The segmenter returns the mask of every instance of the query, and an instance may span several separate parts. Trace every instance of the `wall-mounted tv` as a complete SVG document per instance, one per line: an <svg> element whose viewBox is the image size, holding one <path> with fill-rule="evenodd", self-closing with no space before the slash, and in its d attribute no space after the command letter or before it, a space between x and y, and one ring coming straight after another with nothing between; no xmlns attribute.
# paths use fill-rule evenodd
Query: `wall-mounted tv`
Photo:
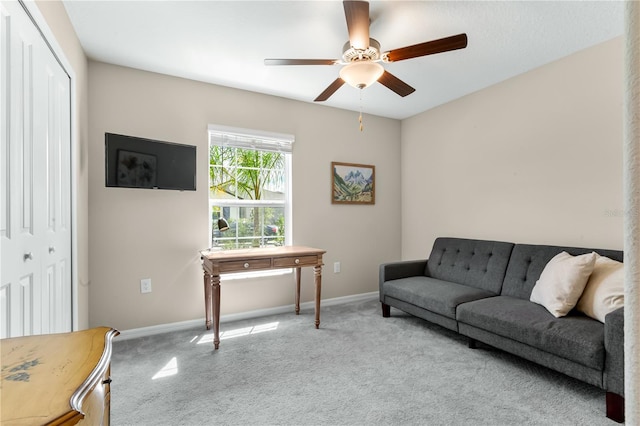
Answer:
<svg viewBox="0 0 640 426"><path fill-rule="evenodd" d="M117 134L105 133L105 186L113 187L185 190L196 191L196 146L186 145Z"/></svg>

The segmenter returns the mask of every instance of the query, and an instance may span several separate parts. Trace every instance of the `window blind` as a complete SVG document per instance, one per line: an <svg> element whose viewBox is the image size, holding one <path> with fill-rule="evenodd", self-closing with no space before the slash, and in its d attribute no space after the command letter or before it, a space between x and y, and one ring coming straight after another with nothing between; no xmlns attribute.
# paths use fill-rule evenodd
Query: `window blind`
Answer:
<svg viewBox="0 0 640 426"><path fill-rule="evenodd" d="M210 144L226 147L232 147L248 149L290 153L292 152L292 146L294 142L294 136L292 135L246 129L215 125L209 125L208 128Z"/></svg>

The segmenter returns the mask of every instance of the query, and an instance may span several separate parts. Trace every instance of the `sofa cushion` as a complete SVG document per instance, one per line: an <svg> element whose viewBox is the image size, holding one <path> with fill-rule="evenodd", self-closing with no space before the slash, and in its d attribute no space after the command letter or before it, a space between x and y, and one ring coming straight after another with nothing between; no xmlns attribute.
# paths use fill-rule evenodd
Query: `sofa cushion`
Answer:
<svg viewBox="0 0 640 426"><path fill-rule="evenodd" d="M603 370L604 366L604 324L582 315L571 315L557 319L542 306L529 301L507 296L498 296L462 304L457 309L457 317L458 321L525 344L544 351L573 361L594 369Z"/></svg>
<svg viewBox="0 0 640 426"><path fill-rule="evenodd" d="M442 237L435 240L425 271L426 276L469 286L499 294L514 243L492 241Z"/></svg>
<svg viewBox="0 0 640 426"><path fill-rule="evenodd" d="M456 307L462 303L487 297L495 296L494 294L484 290L427 277L421 276L412 277L394 280L383 283L383 290L385 295L411 304L444 316L454 319L456 318Z"/></svg>
<svg viewBox="0 0 640 426"><path fill-rule="evenodd" d="M573 256L564 251L551 259L543 270L539 279L532 290L530 301L542 305L555 317L561 317L566 315L574 308L581 296L593 270L596 258L595 252L577 256Z"/></svg>
<svg viewBox="0 0 640 426"><path fill-rule="evenodd" d="M604 323L606 315L624 305L624 270L623 263L608 258L608 257L597 255L594 269L575 308L588 316Z"/></svg>
<svg viewBox="0 0 640 426"><path fill-rule="evenodd" d="M551 259L560 252L565 251L574 256L585 254L595 251L599 254L618 261L622 261L622 251L569 247L538 245L516 244L512 251L502 287L501 295L506 296L510 296L522 299L529 300L533 288L540 276L544 268Z"/></svg>

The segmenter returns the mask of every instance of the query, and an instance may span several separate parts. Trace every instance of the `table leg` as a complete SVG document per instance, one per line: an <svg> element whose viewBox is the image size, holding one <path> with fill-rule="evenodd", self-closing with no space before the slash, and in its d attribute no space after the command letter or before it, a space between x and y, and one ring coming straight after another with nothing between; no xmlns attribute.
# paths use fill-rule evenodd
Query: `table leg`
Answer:
<svg viewBox="0 0 640 426"><path fill-rule="evenodd" d="M295 290L295 314L299 316L300 308L300 298L301 276L301 267L296 267L295 270L296 289Z"/></svg>
<svg viewBox="0 0 640 426"><path fill-rule="evenodd" d="M211 275L205 271L204 274L204 289L205 311L205 323L207 331L211 328L211 322L212 316L211 312L212 304L211 278Z"/></svg>
<svg viewBox="0 0 640 426"><path fill-rule="evenodd" d="M213 313L214 340L214 349L218 350L220 341L219 336L220 310L220 275L212 275L212 291L213 295L212 299Z"/></svg>
<svg viewBox="0 0 640 426"><path fill-rule="evenodd" d="M321 288L321 274L322 266L318 265L314 267L315 295L315 326L317 330L319 328L320 320L320 310Z"/></svg>

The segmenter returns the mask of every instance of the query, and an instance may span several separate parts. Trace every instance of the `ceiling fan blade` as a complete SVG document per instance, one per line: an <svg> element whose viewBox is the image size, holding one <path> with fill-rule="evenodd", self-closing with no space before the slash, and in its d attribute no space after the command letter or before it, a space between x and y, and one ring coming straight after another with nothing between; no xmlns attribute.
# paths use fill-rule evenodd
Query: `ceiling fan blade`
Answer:
<svg viewBox="0 0 640 426"><path fill-rule="evenodd" d="M350 45L354 48L363 50L369 48L369 27L370 23L369 18L369 3L365 1L343 1L344 8L349 36Z"/></svg>
<svg viewBox="0 0 640 426"><path fill-rule="evenodd" d="M381 77L377 80L382 84L400 96L404 97L414 92L415 89L385 70Z"/></svg>
<svg viewBox="0 0 640 426"><path fill-rule="evenodd" d="M264 64L268 66L273 65L334 65L339 61L335 59L265 59Z"/></svg>
<svg viewBox="0 0 640 426"><path fill-rule="evenodd" d="M321 102L326 100L342 86L345 82L339 76L335 81L330 84L315 100L314 98L314 102Z"/></svg>
<svg viewBox="0 0 640 426"><path fill-rule="evenodd" d="M387 62L393 62L418 57L445 52L465 48L467 45L467 36L465 33L427 42L392 50L383 54L383 56Z"/></svg>

